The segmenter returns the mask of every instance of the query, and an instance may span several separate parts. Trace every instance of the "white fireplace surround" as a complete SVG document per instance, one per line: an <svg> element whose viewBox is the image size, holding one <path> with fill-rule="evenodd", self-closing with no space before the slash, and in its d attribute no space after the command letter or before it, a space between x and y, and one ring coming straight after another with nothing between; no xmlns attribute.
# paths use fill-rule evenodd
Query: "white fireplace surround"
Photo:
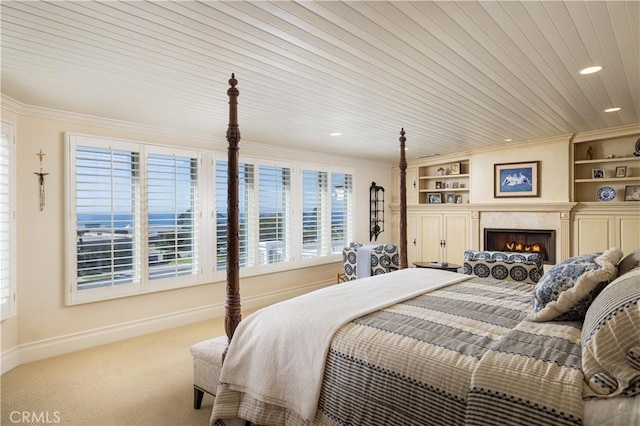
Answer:
<svg viewBox="0 0 640 426"><path fill-rule="evenodd" d="M576 203L562 203L504 204L490 204L474 207L472 214L472 225L473 233L479 237L478 247L484 247L484 228L520 229L525 230L555 230L556 236L555 246L556 263L570 256L570 212Z"/></svg>

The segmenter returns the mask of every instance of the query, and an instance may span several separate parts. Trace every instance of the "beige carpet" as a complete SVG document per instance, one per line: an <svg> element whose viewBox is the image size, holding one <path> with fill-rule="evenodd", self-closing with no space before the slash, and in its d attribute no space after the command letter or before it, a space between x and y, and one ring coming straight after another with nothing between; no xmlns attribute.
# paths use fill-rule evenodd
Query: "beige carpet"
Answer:
<svg viewBox="0 0 640 426"><path fill-rule="evenodd" d="M99 425L208 425L214 397L205 394L201 410L193 410L193 360L188 349L194 343L224 334L224 327L222 318L194 324L35 362L20 366L1 376L1 424L84 425L90 426Z"/></svg>

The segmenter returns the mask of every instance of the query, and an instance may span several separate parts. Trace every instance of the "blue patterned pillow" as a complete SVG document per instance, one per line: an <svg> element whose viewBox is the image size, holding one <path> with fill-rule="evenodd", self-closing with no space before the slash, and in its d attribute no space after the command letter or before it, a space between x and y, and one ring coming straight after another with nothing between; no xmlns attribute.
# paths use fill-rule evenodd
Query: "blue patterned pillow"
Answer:
<svg viewBox="0 0 640 426"><path fill-rule="evenodd" d="M498 279L533 284L537 283L543 273L543 268L541 256L537 253L516 253L496 251L479 251L467 250L464 255L463 272L467 274L485 278L490 277Z"/></svg>
<svg viewBox="0 0 640 426"><path fill-rule="evenodd" d="M551 268L534 287L533 294L533 304L534 312L530 319L540 322L555 320L566 321L583 319L586 312L592 301L605 286L617 277L617 264L622 256L621 250L617 248L612 248L603 253L596 253L569 258Z"/></svg>
<svg viewBox="0 0 640 426"><path fill-rule="evenodd" d="M356 273L357 252L357 248L351 246L343 248L343 261L345 277L345 281L354 280L357 278Z"/></svg>
<svg viewBox="0 0 640 426"><path fill-rule="evenodd" d="M357 248L363 246L363 244L352 242L348 247L343 248L343 261L345 276L345 281L354 280L357 278L356 272L357 256Z"/></svg>

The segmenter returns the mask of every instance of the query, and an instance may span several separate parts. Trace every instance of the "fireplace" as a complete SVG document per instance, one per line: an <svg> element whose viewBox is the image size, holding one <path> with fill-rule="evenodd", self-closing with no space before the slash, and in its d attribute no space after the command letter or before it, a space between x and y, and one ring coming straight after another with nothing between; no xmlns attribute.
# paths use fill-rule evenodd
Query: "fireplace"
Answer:
<svg viewBox="0 0 640 426"><path fill-rule="evenodd" d="M555 230L538 230L516 229L496 229L484 228L484 249L491 251L522 252L540 252L544 264L555 264L555 249L556 245L555 238Z"/></svg>

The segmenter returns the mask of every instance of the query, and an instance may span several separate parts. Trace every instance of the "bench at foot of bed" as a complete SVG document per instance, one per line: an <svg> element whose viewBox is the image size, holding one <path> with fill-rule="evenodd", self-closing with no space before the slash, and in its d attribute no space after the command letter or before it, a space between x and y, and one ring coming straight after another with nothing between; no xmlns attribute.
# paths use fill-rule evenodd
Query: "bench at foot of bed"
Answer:
<svg viewBox="0 0 640 426"><path fill-rule="evenodd" d="M194 369L194 373L193 377L194 383L194 409L200 409L203 397L205 392L211 395L215 396L222 366L222 358L228 344L228 337L225 335L197 343L190 347L190 351L194 359L193 363Z"/></svg>

